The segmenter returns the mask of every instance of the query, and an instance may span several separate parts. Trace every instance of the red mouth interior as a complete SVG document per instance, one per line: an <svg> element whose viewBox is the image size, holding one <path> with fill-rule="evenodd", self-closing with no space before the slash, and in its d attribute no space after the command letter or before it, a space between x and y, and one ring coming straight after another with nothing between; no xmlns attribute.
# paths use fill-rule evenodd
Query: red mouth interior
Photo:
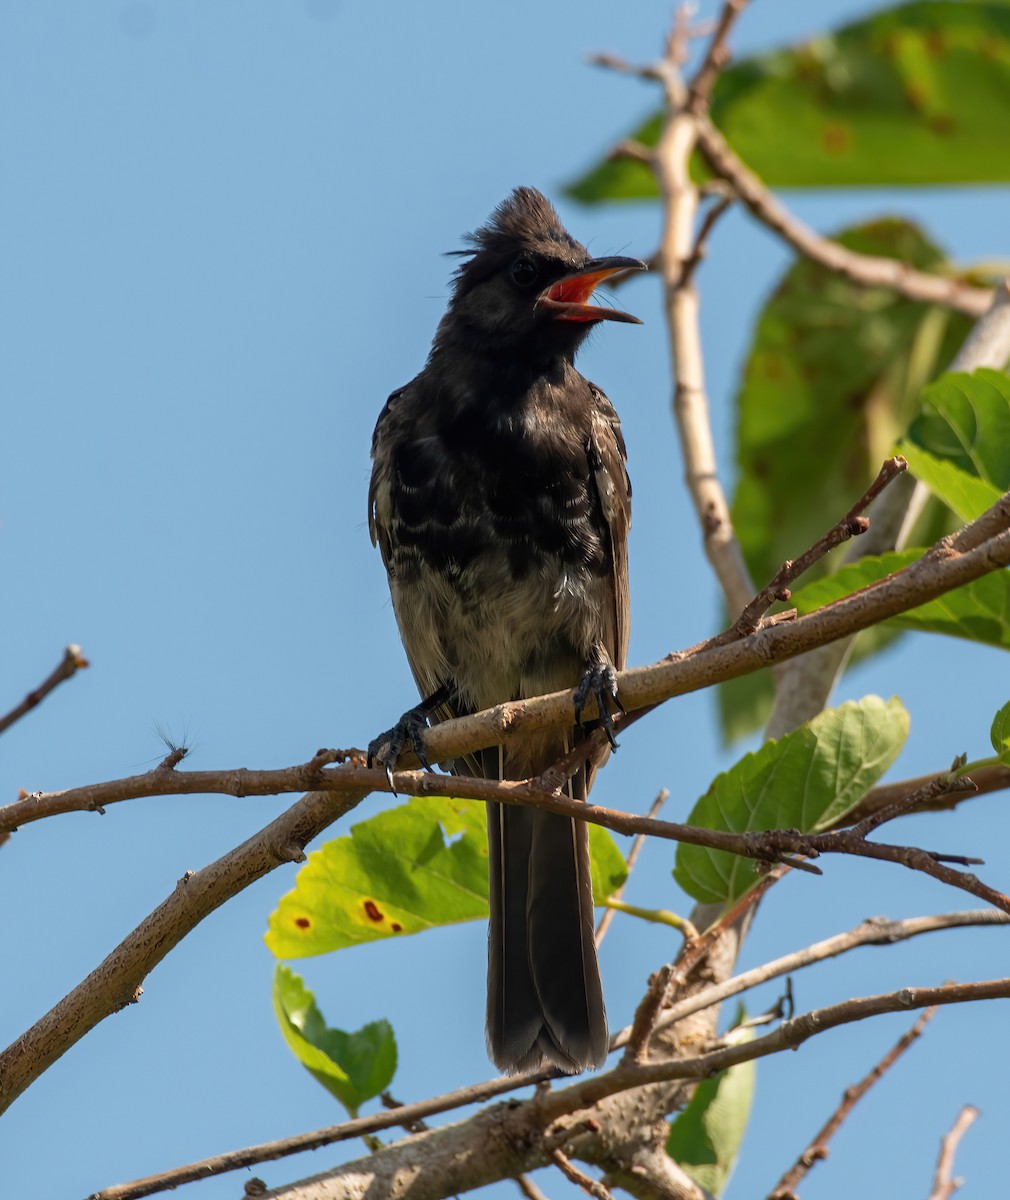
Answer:
<svg viewBox="0 0 1010 1200"><path fill-rule="evenodd" d="M613 268L577 275L562 279L550 287L546 293L547 298L556 302L584 305L600 282L609 275L614 273Z"/></svg>

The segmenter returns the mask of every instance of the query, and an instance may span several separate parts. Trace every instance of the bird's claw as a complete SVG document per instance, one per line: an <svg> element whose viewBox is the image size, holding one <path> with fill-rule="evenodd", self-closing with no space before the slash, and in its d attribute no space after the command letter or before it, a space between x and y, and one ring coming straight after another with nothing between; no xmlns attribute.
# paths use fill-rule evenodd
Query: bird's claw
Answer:
<svg viewBox="0 0 1010 1200"><path fill-rule="evenodd" d="M370 768L375 762L383 767L392 794L397 795L393 781L393 770L403 750L410 746L424 770L433 771L425 752L424 735L428 727L425 705L420 705L405 712L394 726L371 741L367 749L367 764Z"/></svg>
<svg viewBox="0 0 1010 1200"><path fill-rule="evenodd" d="M599 711L600 724L606 734L612 750L618 749L613 723L613 712L618 711L625 714L625 709L619 698L616 673L610 662L598 662L589 666L583 675L576 690L574 701L575 721L577 725L582 725L582 711L591 692L595 698Z"/></svg>

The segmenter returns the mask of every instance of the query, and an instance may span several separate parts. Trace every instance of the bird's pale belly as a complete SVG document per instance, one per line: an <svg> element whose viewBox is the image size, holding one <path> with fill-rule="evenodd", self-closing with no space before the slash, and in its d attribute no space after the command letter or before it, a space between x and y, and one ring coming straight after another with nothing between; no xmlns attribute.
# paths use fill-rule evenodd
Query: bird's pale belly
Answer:
<svg viewBox="0 0 1010 1200"><path fill-rule="evenodd" d="M463 572L455 575L416 561L406 578L397 578L392 587L394 608L400 628L410 631L413 658L423 690L430 695L447 680L452 680L462 701L476 711L513 698L537 695L576 686L590 651L600 634L601 579L585 568L548 561L520 579L515 578L505 557L483 554Z"/></svg>

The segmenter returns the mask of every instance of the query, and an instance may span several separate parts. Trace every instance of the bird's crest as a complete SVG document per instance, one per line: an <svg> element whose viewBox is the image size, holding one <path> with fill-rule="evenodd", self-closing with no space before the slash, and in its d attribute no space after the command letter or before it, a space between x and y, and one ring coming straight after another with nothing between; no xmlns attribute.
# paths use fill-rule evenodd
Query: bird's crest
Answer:
<svg viewBox="0 0 1010 1200"><path fill-rule="evenodd" d="M541 192L531 187L519 186L496 207L487 223L465 237L470 248L455 253L469 256L457 271L457 290L464 290L496 271L501 263L521 251L556 259L574 267L589 259L588 251L565 230L553 205Z"/></svg>

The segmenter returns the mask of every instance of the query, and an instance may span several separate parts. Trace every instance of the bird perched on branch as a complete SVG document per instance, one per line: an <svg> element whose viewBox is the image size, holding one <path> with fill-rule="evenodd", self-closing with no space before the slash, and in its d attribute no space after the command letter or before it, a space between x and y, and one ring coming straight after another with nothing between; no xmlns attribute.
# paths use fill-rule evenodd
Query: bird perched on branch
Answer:
<svg viewBox="0 0 1010 1200"><path fill-rule="evenodd" d="M454 767L490 779L522 779L541 774L583 737L582 709L591 695L613 745L612 713L618 705L615 671L625 665L628 636L627 544L631 491L619 418L604 393L575 370L573 359L585 337L600 321L640 322L621 311L588 303L596 284L616 273L646 267L640 260L623 257L594 258L566 232L550 202L534 188L520 187L472 234L424 370L386 401L373 435L368 527L385 564L400 634L423 701L368 748L390 773L401 750L411 746L426 767L423 738L426 723L485 709L497 703L575 687L573 725L479 752ZM490 907L487 1032L490 1055L502 1071L523 1071L551 1064L569 1073L601 1064L607 1052L608 1032L595 946L587 827L583 822L527 807L488 804ZM581 763L568 785L570 796L584 800L604 753Z"/></svg>

